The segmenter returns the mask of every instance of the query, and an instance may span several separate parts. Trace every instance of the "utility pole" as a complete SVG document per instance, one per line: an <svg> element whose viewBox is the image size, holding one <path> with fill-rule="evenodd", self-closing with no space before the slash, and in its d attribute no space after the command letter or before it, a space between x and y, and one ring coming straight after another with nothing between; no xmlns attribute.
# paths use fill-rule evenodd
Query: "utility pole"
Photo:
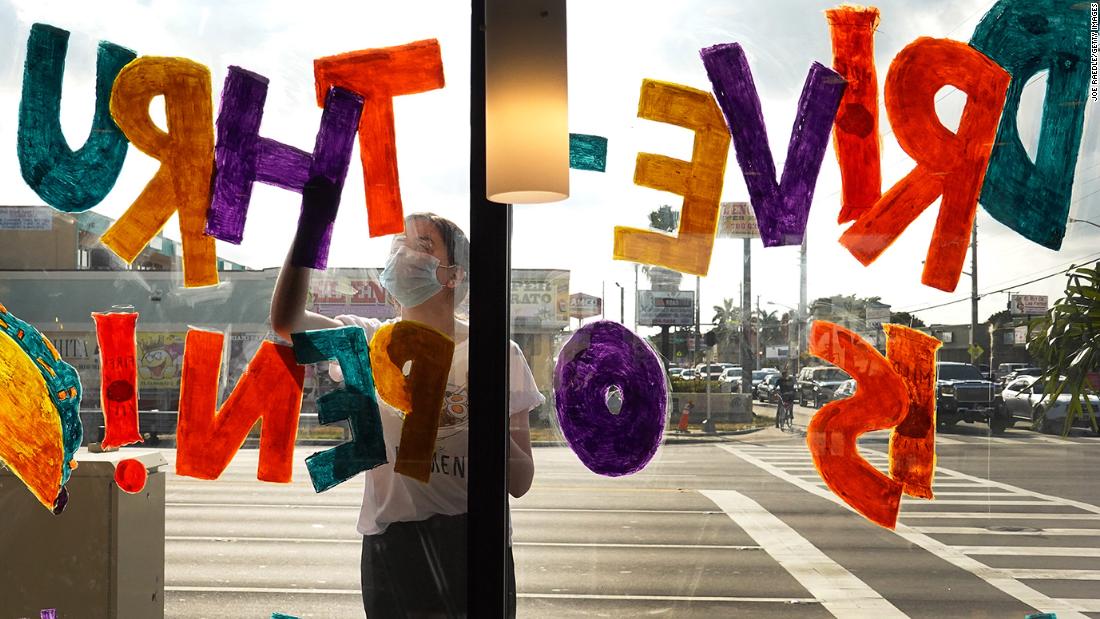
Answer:
<svg viewBox="0 0 1100 619"><path fill-rule="evenodd" d="M756 341L756 359L759 363L759 365L763 365L764 353L763 340L762 336L763 330L763 316L761 312L760 301L761 296L757 294L756 301L757 336Z"/></svg>
<svg viewBox="0 0 1100 619"><path fill-rule="evenodd" d="M633 332L637 334L638 328L638 304L639 294L638 290L639 278L639 264L635 262L634 267L634 327Z"/></svg>
<svg viewBox="0 0 1100 619"><path fill-rule="evenodd" d="M751 380L754 367L754 355L750 346L751 323L751 239L746 236L743 240L744 253L743 264L743 281L741 307L741 336L740 359L742 369L741 386L741 393L751 393Z"/></svg>
<svg viewBox="0 0 1100 619"><path fill-rule="evenodd" d="M695 331L693 336L695 344L693 354L693 360L695 365L699 365L699 357L702 347L701 323L700 312L701 301L700 296L700 284L701 278L697 274L696 279L695 302Z"/></svg>
<svg viewBox="0 0 1100 619"><path fill-rule="evenodd" d="M808 227L803 236L800 252L800 293L798 311L798 346L797 355L795 359L795 371L796 375L800 368L802 351L806 349L806 331L805 327L808 316L807 315L807 247Z"/></svg>

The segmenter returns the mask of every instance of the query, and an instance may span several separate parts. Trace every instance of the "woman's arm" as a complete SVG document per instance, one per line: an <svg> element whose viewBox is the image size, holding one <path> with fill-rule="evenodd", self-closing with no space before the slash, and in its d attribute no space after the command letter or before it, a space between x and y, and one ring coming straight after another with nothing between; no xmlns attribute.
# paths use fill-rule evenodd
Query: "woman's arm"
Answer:
<svg viewBox="0 0 1100 619"><path fill-rule="evenodd" d="M510 438L508 484L508 490L512 497L520 498L530 489L533 480L534 468L530 441L529 420L529 411L510 415Z"/></svg>
<svg viewBox="0 0 1100 619"><path fill-rule="evenodd" d="M291 265L290 252L279 274L271 302L270 313L272 328L280 337L290 341L290 333L308 330L330 328L343 326L340 322L328 317L309 311L305 309L310 282L310 268Z"/></svg>

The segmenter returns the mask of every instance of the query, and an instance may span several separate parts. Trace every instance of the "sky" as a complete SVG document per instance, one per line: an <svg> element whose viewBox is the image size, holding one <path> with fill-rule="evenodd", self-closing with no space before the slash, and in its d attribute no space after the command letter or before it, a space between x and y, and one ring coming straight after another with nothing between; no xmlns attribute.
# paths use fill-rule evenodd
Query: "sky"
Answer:
<svg viewBox="0 0 1100 619"><path fill-rule="evenodd" d="M237 65L271 79L261 135L311 151L320 117L313 91L312 59L323 56L432 38L440 40L447 86L440 90L396 98L395 111L401 190L406 212L432 210L468 227L469 6L461 2L218 2L211 0L118 0L107 3L0 0L0 146L0 204L42 204L22 179L14 149L26 42L32 23L43 22L71 31L62 105L62 127L72 147L82 144L90 127L94 93L96 42L105 39L145 55L187 57L211 68L215 108L228 65ZM797 100L811 62L831 63L831 49L824 11L837 3L809 0L656 2L656 0L569 2L570 132L602 135L609 139L607 172L571 172L571 197L563 202L514 207L513 267L571 270L571 292L606 293L608 316L619 316L617 283L625 287L627 323L633 314L634 264L610 259L615 225L646 227L650 211L666 203L678 208L681 198L632 184L636 153L650 152L688 159L692 136L688 130L636 118L641 80L652 78L710 90L698 50L718 43L739 42L746 51L759 92L777 168L781 171ZM969 277L963 276L952 294L921 285L920 275L938 205L934 204L870 267L861 266L838 242L839 170L830 144L818 181L808 227L809 299L837 294L879 296L896 310L915 311L927 323L969 323ZM1009 288L1023 294L1061 295L1063 276L1023 283L1100 256L1100 227L1071 224L1060 251L1047 250L1017 235L979 210L979 291ZM987 0L890 1L876 2L883 15L875 41L880 83L896 53L919 35L966 41L993 3ZM290 192L257 184L244 240L239 247L218 241L218 256L258 268L281 265L293 234L301 197ZM344 190L330 254L330 266L382 266L390 242L385 238L368 239L358 145ZM767 248L753 241L752 295L766 308L781 312L799 302L798 248ZM1096 103L1088 104L1069 217L1100 222L1100 147ZM700 282L704 323L724 298L740 298L742 242L718 240L707 277ZM130 205L157 169L157 161L130 147L120 180L95 211L115 218ZM1025 146L1034 153L1045 82L1040 76L1026 88L1018 124ZM892 137L884 109L880 113L884 190L913 168ZM722 195L723 201L747 201L747 192L731 146ZM937 108L948 127L956 123L966 96L949 88L938 95ZM982 297L979 319L1005 308L1006 293ZM163 119L162 104L154 101L153 117ZM164 234L179 239L174 219ZM695 289L695 277L685 277L683 288ZM922 308L962 300L935 310Z"/></svg>

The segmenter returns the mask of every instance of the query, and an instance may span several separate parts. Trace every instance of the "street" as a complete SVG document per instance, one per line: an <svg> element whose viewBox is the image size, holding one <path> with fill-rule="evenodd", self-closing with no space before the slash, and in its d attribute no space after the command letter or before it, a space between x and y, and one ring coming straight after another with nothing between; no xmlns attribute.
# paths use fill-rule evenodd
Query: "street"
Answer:
<svg viewBox="0 0 1100 619"><path fill-rule="evenodd" d="M877 527L848 509L824 485L814 469L801 432L785 433L774 429L707 442L663 445L651 464L637 475L608 480L587 471L567 447L537 447L535 487L512 507L520 617L622 616L713 617L1022 617L1037 610L1056 612L1059 619L1100 616L1100 489L1095 472L1100 469L1100 438L1080 433L1065 439L1014 429L999 437L985 437L985 427L974 425L939 437L934 501L904 499L896 532ZM243 450L220 480L212 482L169 476L166 533L166 610L169 617L247 617L268 618L273 610L301 617L361 617L359 558L361 539L354 530L362 486L361 477L320 495L313 494L302 460L317 447L297 451L294 483L284 486L255 481L256 450ZM874 432L861 438L861 451L874 466L885 467L888 432ZM795 424L804 426L813 410L800 409ZM175 450L163 450L171 463Z"/></svg>

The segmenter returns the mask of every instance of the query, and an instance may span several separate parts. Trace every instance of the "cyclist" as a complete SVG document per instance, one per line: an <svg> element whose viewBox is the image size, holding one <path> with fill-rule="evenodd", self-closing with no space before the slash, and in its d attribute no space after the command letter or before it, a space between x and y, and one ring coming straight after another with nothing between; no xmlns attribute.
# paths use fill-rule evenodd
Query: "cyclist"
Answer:
<svg viewBox="0 0 1100 619"><path fill-rule="evenodd" d="M777 408L776 423L776 427L782 428L785 423L790 428L793 424L793 405L795 393L795 381L786 370L783 370L778 384L779 404Z"/></svg>

